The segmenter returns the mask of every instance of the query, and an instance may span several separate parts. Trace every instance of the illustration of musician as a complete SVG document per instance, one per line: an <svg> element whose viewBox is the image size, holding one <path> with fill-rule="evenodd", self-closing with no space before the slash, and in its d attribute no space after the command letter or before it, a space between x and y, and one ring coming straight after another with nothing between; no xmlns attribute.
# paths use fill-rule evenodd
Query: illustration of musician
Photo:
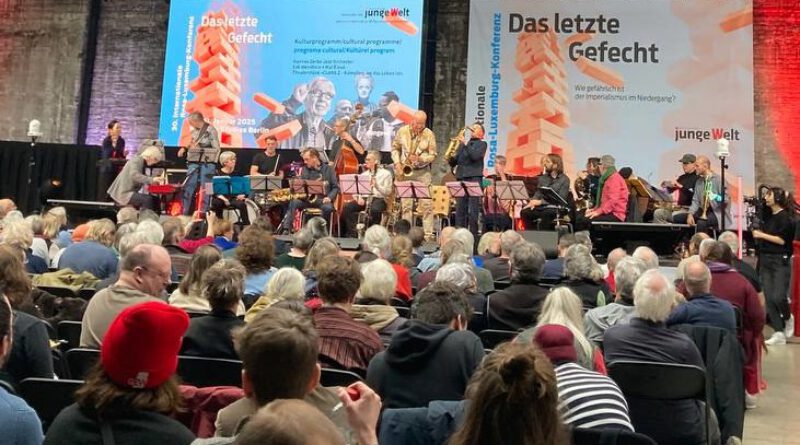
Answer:
<svg viewBox="0 0 800 445"><path fill-rule="evenodd" d="M286 99L283 103L285 107L285 112L281 114L272 113L262 121L261 128L268 130L296 120L302 124L302 130L292 137L279 142L279 148L285 148L296 149L312 147L322 151L327 148L334 134L323 118L330 110L336 91L334 84L328 79L322 76L313 78L308 84L296 85L290 98Z"/></svg>

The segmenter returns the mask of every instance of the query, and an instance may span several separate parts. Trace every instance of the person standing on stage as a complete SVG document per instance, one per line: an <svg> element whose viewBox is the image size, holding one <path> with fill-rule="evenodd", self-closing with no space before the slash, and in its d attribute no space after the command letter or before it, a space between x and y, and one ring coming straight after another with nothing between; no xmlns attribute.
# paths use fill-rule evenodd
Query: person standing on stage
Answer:
<svg viewBox="0 0 800 445"><path fill-rule="evenodd" d="M672 221L679 224L688 224L696 227L696 232L708 232L712 229L717 231L721 229L722 210L726 199L721 194L721 176L712 171L710 160L707 156L700 155L696 160L696 171L698 178L695 184L692 202L687 213L674 216ZM726 208L725 220L732 223L732 218Z"/></svg>
<svg viewBox="0 0 800 445"><path fill-rule="evenodd" d="M188 147L181 147L177 153L178 157L185 157L187 149L197 149L220 150L220 142L217 130L213 126L206 122L204 116L199 112L193 112L187 117L190 127L191 142ZM190 215L199 183L201 187L212 179L215 173L217 159L213 159L213 163L204 164L194 163L188 163L187 168L187 173L182 197L183 215ZM208 206L210 199L206 195L201 208L196 210L204 212Z"/></svg>
<svg viewBox="0 0 800 445"><path fill-rule="evenodd" d="M256 154L251 163L249 175L270 175L283 177L284 173L280 168L279 161L280 155L277 154L277 150L278 142L275 136L270 135L266 137L265 143L266 143L264 151Z"/></svg>
<svg viewBox="0 0 800 445"><path fill-rule="evenodd" d="M328 221L333 210L333 202L339 192L338 180L334 171L328 164L322 162L319 151L316 148L310 147L303 150L302 157L305 165L298 179L309 180L321 180L326 182L325 187L326 194L321 197L306 198L305 200L293 199L290 203L282 224L283 228L282 232L287 233L291 232L296 211L310 207L316 207L322 209L324 219Z"/></svg>
<svg viewBox="0 0 800 445"><path fill-rule="evenodd" d="M484 158L487 150L487 143L483 140L485 133L483 125L477 122L469 127L471 135L469 141L465 143L463 135L458 136L459 145L453 157L448 160L451 166L455 168L457 181L482 183L483 177ZM481 203L481 197L465 197L457 199L455 220L458 227L468 227L475 237L478 238L478 222Z"/></svg>
<svg viewBox="0 0 800 445"><path fill-rule="evenodd" d="M752 234L757 244L758 271L766 298L766 306L769 322L774 331L773 335L766 341L767 345L782 345L786 343L786 338L792 335L793 326L786 326L791 314L788 301L791 270L790 260L792 255L795 224L792 208L794 200L791 194L778 187L771 187L764 196L765 202L771 213L766 218L762 228L753 230Z"/></svg>
<svg viewBox="0 0 800 445"><path fill-rule="evenodd" d="M158 198L152 195L139 193L140 189L145 185L152 184L163 184L163 178L157 177L151 177L144 174L145 168L158 163L163 159L163 154L158 146L149 146L140 152L127 162L120 173L107 191L108 195L120 206L131 206L138 209L145 208L158 212L159 208Z"/></svg>
<svg viewBox="0 0 800 445"><path fill-rule="evenodd" d="M335 121L333 128L336 138L331 144L331 148L329 156L330 163L333 164L337 157L343 146L351 148L356 156L359 164L363 164L365 159L366 151L360 142L356 139L347 131L350 124L349 118L342 118Z"/></svg>
<svg viewBox="0 0 800 445"><path fill-rule="evenodd" d="M601 157L599 165L602 174L598 183L597 197L594 207L586 211L584 220L582 226L587 229L591 221L622 222L626 220L627 207L629 196L629 192L626 182L617 171L615 165L615 158L610 155L605 155Z"/></svg>
<svg viewBox="0 0 800 445"><path fill-rule="evenodd" d="M432 181L431 164L435 159L437 154L436 142L434 134L430 129L426 127L427 115L422 109L414 113L412 123L399 129L393 143L391 156L396 172L396 180L411 181L418 181L430 187ZM430 199L420 199L417 203L417 208L423 213L423 228L426 239L433 240L434 235L433 224L433 214ZM409 198L401 199L402 218L413 222L413 199ZM411 167L411 174L406 177L403 173L404 166Z"/></svg>
<svg viewBox="0 0 800 445"><path fill-rule="evenodd" d="M393 185L391 173L387 170L379 167L380 161L380 152L376 151L369 151L365 157L366 169L360 176L370 178L372 198L369 213L369 219L367 226L381 223L382 215L387 206L385 199L391 193ZM357 237L357 229L356 225L359 213L366 209L366 205L369 198L366 196L360 196L356 195L354 200L349 202L344 205L342 218L342 233L347 237Z"/></svg>
<svg viewBox="0 0 800 445"><path fill-rule="evenodd" d="M671 193L678 189L679 195L677 205L681 208L671 211L668 209L655 209L654 216L653 222L663 224L671 223L676 216L683 214L688 214L688 210L691 205L698 176L696 172L696 156L692 154L684 154L680 160L684 173L675 180L665 182L663 186Z"/></svg>
<svg viewBox="0 0 800 445"><path fill-rule="evenodd" d="M558 214L556 206L562 204L557 202L548 202L542 192L537 189L534 195L520 213L527 230L553 230L555 226L555 220ZM551 153L542 157L542 173L538 178L538 188L544 187L550 188L569 204L571 201L570 180L564 173L563 160L560 155Z"/></svg>
<svg viewBox="0 0 800 445"><path fill-rule="evenodd" d="M243 194L232 196L224 194L218 194L213 196L210 209L214 212L219 219L223 219L223 210L231 208L235 209L239 216L242 225L246 226L250 225L249 217L245 200L247 197ZM236 164L236 154L231 151L226 151L220 154L219 159L220 167L217 169L216 176L233 176Z"/></svg>

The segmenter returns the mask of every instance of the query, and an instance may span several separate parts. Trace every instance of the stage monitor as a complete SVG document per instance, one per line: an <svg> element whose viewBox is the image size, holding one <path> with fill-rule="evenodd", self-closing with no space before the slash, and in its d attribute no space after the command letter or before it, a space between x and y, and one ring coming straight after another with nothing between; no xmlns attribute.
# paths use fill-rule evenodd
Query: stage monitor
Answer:
<svg viewBox="0 0 800 445"><path fill-rule="evenodd" d="M553 259L557 257L558 252L557 248L558 240L558 232L552 231L540 231L528 230L520 232L522 238L529 242L535 243L541 247L547 259Z"/></svg>
<svg viewBox="0 0 800 445"><path fill-rule="evenodd" d="M193 112L201 112L218 131L222 147L264 147L266 132L279 139L279 148L314 146L313 141L330 144L334 117L353 116L359 102L364 109L356 122L359 140L368 148L389 151L390 147L383 133L406 122L419 103L425 7L425 0L298 0L288 1L240 0L225 2L206 0L171 0L165 59L159 136L169 146L187 146L192 141L187 116Z"/></svg>

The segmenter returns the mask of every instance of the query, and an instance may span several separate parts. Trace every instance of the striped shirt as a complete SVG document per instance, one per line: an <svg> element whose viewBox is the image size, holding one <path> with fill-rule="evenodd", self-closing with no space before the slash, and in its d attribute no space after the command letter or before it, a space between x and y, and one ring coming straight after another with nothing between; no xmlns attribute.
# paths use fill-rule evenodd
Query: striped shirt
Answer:
<svg viewBox="0 0 800 445"><path fill-rule="evenodd" d="M323 367L331 367L354 371L365 375L370 361L374 355L383 350L383 344L376 332L366 324L355 320L343 308L328 306L322 306L315 311L313 317L319 336L319 354Z"/></svg>
<svg viewBox="0 0 800 445"><path fill-rule="evenodd" d="M577 428L590 428L594 429L611 428L634 430L629 418L627 403L621 391L616 384L608 377L593 371L588 370L573 362L558 365L555 369L559 398L559 410L565 423Z"/></svg>

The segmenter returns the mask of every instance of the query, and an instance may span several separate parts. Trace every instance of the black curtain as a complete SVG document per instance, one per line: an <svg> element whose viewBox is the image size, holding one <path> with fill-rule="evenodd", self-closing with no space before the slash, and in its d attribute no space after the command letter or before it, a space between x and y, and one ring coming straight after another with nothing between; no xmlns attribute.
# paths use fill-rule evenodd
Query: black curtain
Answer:
<svg viewBox="0 0 800 445"><path fill-rule="evenodd" d="M61 198L71 200L92 201L96 200L98 175L97 162L100 157L100 148L96 146L79 147L74 145L60 144L36 144L33 148L29 142L10 142L0 141L0 197L13 199L21 211L26 214L40 209L40 188L46 181L56 179L61 181Z"/></svg>

